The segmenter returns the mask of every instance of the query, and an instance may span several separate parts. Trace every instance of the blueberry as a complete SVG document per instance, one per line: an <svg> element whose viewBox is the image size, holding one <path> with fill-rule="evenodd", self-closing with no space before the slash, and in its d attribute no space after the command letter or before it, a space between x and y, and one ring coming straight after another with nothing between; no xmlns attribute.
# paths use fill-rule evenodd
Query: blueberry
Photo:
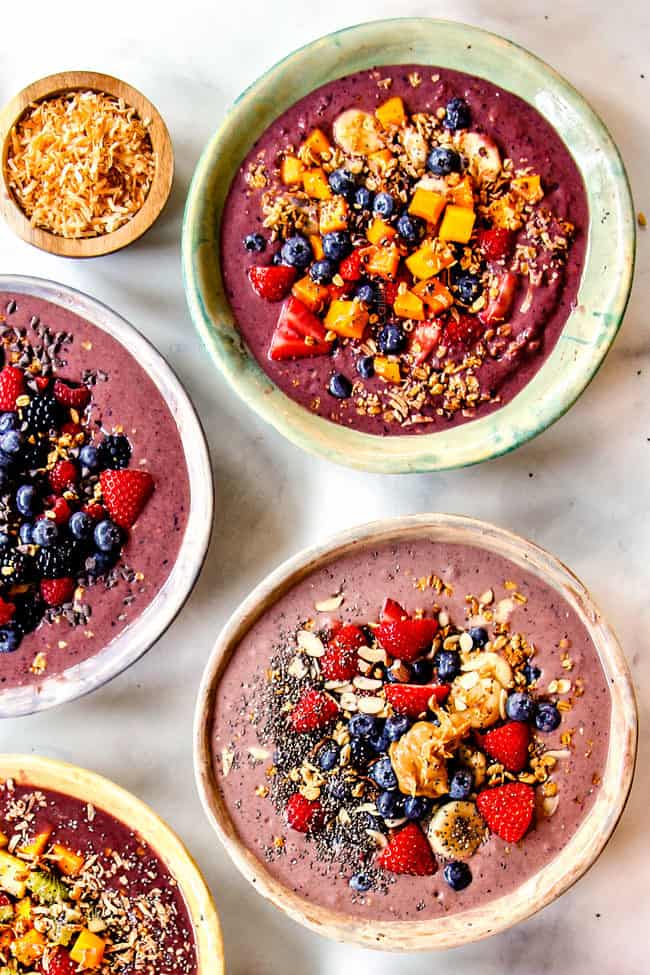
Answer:
<svg viewBox="0 0 650 975"><path fill-rule="evenodd" d="M276 251L271 258L271 264L274 266L279 266L284 264L282 257L281 251Z"/></svg>
<svg viewBox="0 0 650 975"><path fill-rule="evenodd" d="M69 520L68 526L71 534L76 540L88 540L93 534L95 522L87 513L81 511L77 511L72 514Z"/></svg>
<svg viewBox="0 0 650 975"><path fill-rule="evenodd" d="M312 264L309 270L309 277L316 283L322 285L326 285L330 283L336 271L336 265L330 259L325 258Z"/></svg>
<svg viewBox="0 0 650 975"><path fill-rule="evenodd" d="M460 672L460 657L458 651L448 650L439 650L434 657L434 665L438 672L439 679L444 682L451 682Z"/></svg>
<svg viewBox="0 0 650 975"><path fill-rule="evenodd" d="M397 355L405 348L407 340L405 332L399 325L384 325L378 334L377 338L377 342L379 349L383 354L390 355Z"/></svg>
<svg viewBox="0 0 650 975"><path fill-rule="evenodd" d="M399 671L395 671L390 668L386 671L386 679L391 683L409 683L411 678L411 669L409 665L402 661L400 663L400 667Z"/></svg>
<svg viewBox="0 0 650 975"><path fill-rule="evenodd" d="M432 807L432 801L426 797L418 796L408 796L404 802L404 815L409 819L414 820L421 819L429 813Z"/></svg>
<svg viewBox="0 0 650 975"><path fill-rule="evenodd" d="M265 237L259 233L251 233L246 236L243 242L244 246L247 251L259 253L264 251L267 243Z"/></svg>
<svg viewBox="0 0 650 975"><path fill-rule="evenodd" d="M458 277L455 283L455 290L463 303L470 305L473 304L483 291L479 276L470 273L466 273Z"/></svg>
<svg viewBox="0 0 650 975"><path fill-rule="evenodd" d="M352 392L352 384L342 373L334 373L331 377L328 386L328 390L331 395L339 399L345 399L349 398Z"/></svg>
<svg viewBox="0 0 650 975"><path fill-rule="evenodd" d="M0 469L4 470L10 467L14 464L15 458L6 453L0 451Z"/></svg>
<svg viewBox="0 0 650 975"><path fill-rule="evenodd" d="M454 131L469 128L471 117L469 107L463 98L453 98L446 104L446 114L443 120L443 126L449 130Z"/></svg>
<svg viewBox="0 0 650 975"><path fill-rule="evenodd" d="M374 716L361 713L357 713L350 718L349 725L349 731L352 736L356 736L367 737L376 731L378 727L378 721Z"/></svg>
<svg viewBox="0 0 650 975"><path fill-rule="evenodd" d="M0 654L7 653L11 653L17 650L20 643L21 637L19 631L13 626L10 624L1 628L0 629Z"/></svg>
<svg viewBox="0 0 650 975"><path fill-rule="evenodd" d="M551 732L558 728L561 722L561 716L559 711L555 705L551 703L542 703L537 706L535 717L535 725L538 730L545 733Z"/></svg>
<svg viewBox="0 0 650 975"><path fill-rule="evenodd" d="M378 796L376 802L377 810L384 819L395 819L400 818L403 814L403 799L400 793L396 791L383 791Z"/></svg>
<svg viewBox="0 0 650 975"><path fill-rule="evenodd" d="M339 746L333 741L328 741L318 752L317 760L320 768L326 771L331 771L338 764L340 753Z"/></svg>
<svg viewBox="0 0 650 975"><path fill-rule="evenodd" d="M114 566L119 556L119 550L111 552L103 552L99 551L94 553L85 560L85 571L92 577L98 577L105 576Z"/></svg>
<svg viewBox="0 0 650 975"><path fill-rule="evenodd" d="M462 767L456 771L452 776L449 783L449 794L452 799L457 800L466 800L470 795L473 788L473 779L471 771Z"/></svg>
<svg viewBox="0 0 650 975"><path fill-rule="evenodd" d="M9 536L6 532L0 532L0 549L3 549L9 546L11 540Z"/></svg>
<svg viewBox="0 0 650 975"><path fill-rule="evenodd" d="M366 738L358 737L353 737L350 741L351 756L352 764L359 769L364 768L376 755L372 747Z"/></svg>
<svg viewBox="0 0 650 975"><path fill-rule="evenodd" d="M35 523L33 531L33 543L40 546L45 547L52 546L58 540L59 534L59 530L58 526L53 520L46 518L42 518Z"/></svg>
<svg viewBox="0 0 650 975"><path fill-rule="evenodd" d="M79 460L82 466L86 468L90 471L94 471L98 469L99 465L99 457L97 448L90 444L89 444L82 447L79 454Z"/></svg>
<svg viewBox="0 0 650 975"><path fill-rule="evenodd" d="M467 863L460 861L455 861L446 864L443 871L443 875L446 882L453 890L460 891L466 888L472 881L472 876L470 868Z"/></svg>
<svg viewBox="0 0 650 975"><path fill-rule="evenodd" d="M370 776L380 788L389 790L396 789L398 784L397 778L391 764L390 758L386 757L377 760L373 765L370 771Z"/></svg>
<svg viewBox="0 0 650 975"><path fill-rule="evenodd" d="M372 885L372 881L368 874L360 872L349 878L349 886L355 891L359 893L364 893L371 889Z"/></svg>
<svg viewBox="0 0 650 975"><path fill-rule="evenodd" d="M0 450L6 455L12 458L19 453L22 446L22 436L20 432L16 430L10 430L0 436Z"/></svg>
<svg viewBox="0 0 650 975"><path fill-rule="evenodd" d="M395 209L395 200L391 194L384 192L380 192L375 195L373 206L373 212L383 218L387 218L391 217Z"/></svg>
<svg viewBox="0 0 650 975"><path fill-rule="evenodd" d="M388 736L384 728L377 731L368 738L369 743L376 753L380 754L387 752L391 742L391 740Z"/></svg>
<svg viewBox="0 0 650 975"><path fill-rule="evenodd" d="M369 379L373 377L375 373L374 364L374 357L370 355L364 356L358 359L356 363L356 368L359 375L365 379Z"/></svg>
<svg viewBox="0 0 650 975"><path fill-rule="evenodd" d="M514 692L508 696L506 703L506 714L512 721L527 722L531 721L535 712L535 704L531 696L524 692Z"/></svg>
<svg viewBox="0 0 650 975"><path fill-rule="evenodd" d="M426 165L428 170L435 175L443 176L455 172L459 172L461 168L461 159L458 153L454 150L448 147L444 147L440 146L433 149L428 158Z"/></svg>
<svg viewBox="0 0 650 975"><path fill-rule="evenodd" d="M422 221L408 213L404 213L399 218L396 225L399 235L406 241L410 243L414 243L420 240L424 233L424 225Z"/></svg>
<svg viewBox="0 0 650 975"><path fill-rule="evenodd" d="M283 263L299 269L303 269L307 267L313 259L313 254L311 246L308 240L304 237L300 235L296 235L286 240L281 249L281 256Z"/></svg>
<svg viewBox="0 0 650 975"><path fill-rule="evenodd" d="M97 524L94 530L94 542L100 552L112 552L119 548L122 542L122 532L118 525L109 519L104 519Z"/></svg>
<svg viewBox="0 0 650 975"><path fill-rule="evenodd" d="M411 724L409 718L403 715L395 715L387 719L385 725L385 733L391 741L397 741L410 728Z"/></svg>
<svg viewBox="0 0 650 975"><path fill-rule="evenodd" d="M19 425L17 414L13 412L8 412L0 414L0 435L11 430L17 429Z"/></svg>
<svg viewBox="0 0 650 975"><path fill-rule="evenodd" d="M481 648L487 643L489 638L487 630L482 627L474 627L469 629L469 636L472 638L474 649Z"/></svg>
<svg viewBox="0 0 650 975"><path fill-rule="evenodd" d="M365 187L360 187L355 191L354 198L354 206L364 211L370 210L373 202L373 193Z"/></svg>
<svg viewBox="0 0 650 975"><path fill-rule="evenodd" d="M331 172L328 178L329 185L333 193L348 198L354 194L356 186L354 177L348 170L342 169L338 169Z"/></svg>
<svg viewBox="0 0 650 975"><path fill-rule="evenodd" d="M33 514L36 506L37 494L33 485L26 484L18 487L16 494L16 506L21 515L28 516Z"/></svg>
<svg viewBox="0 0 650 975"><path fill-rule="evenodd" d="M348 233L343 231L333 231L322 236L322 244L325 256L333 261L338 262L344 259L350 252L352 248L350 237Z"/></svg>
<svg viewBox="0 0 650 975"><path fill-rule="evenodd" d="M527 684L529 685L536 682L542 674L541 669L528 662L527 662L522 670Z"/></svg>
<svg viewBox="0 0 650 975"><path fill-rule="evenodd" d="M29 545L33 543L33 533L34 525L30 522L24 522L20 525L19 532L19 538L22 545Z"/></svg>
<svg viewBox="0 0 650 975"><path fill-rule="evenodd" d="M422 658L413 662L411 666L411 680L417 684L426 684L431 680L433 669L433 662L430 660Z"/></svg>
<svg viewBox="0 0 650 975"><path fill-rule="evenodd" d="M355 291L355 297L360 301L368 305L374 304L375 296L375 292L373 286L368 283L363 283L358 286Z"/></svg>

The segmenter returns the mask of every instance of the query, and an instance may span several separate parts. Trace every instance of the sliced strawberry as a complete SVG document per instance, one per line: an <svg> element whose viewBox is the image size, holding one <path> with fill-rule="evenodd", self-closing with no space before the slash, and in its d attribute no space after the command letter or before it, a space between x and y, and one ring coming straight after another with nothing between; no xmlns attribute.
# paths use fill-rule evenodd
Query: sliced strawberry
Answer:
<svg viewBox="0 0 650 975"><path fill-rule="evenodd" d="M483 335L485 330L482 322L476 315L468 314L460 314L458 318L450 317L447 321L442 342L453 349L467 351L473 347Z"/></svg>
<svg viewBox="0 0 650 975"><path fill-rule="evenodd" d="M527 763L530 737L529 727L525 722L511 721L482 735L478 736L482 747L492 758L503 765L506 770L517 773L523 770Z"/></svg>
<svg viewBox="0 0 650 975"><path fill-rule="evenodd" d="M290 722L294 730L302 733L316 730L325 727L333 721L338 713L338 707L333 698L322 692L313 688L304 692L289 715Z"/></svg>
<svg viewBox="0 0 650 975"><path fill-rule="evenodd" d="M272 338L268 355L273 360L282 360L298 357L309 357L327 354L332 346L325 338L325 330L320 319L300 301L292 295L283 306Z"/></svg>
<svg viewBox="0 0 650 975"><path fill-rule="evenodd" d="M486 260L491 261L498 261L509 257L513 250L515 237L513 232L505 228L493 228L485 230L478 231L478 244L481 251Z"/></svg>
<svg viewBox="0 0 650 975"><path fill-rule="evenodd" d="M440 343L441 329L441 323L436 319L431 321L423 322L418 324L411 334L410 347L411 354L416 365L422 364L429 358Z"/></svg>
<svg viewBox="0 0 650 975"><path fill-rule="evenodd" d="M91 392L88 387L83 385L73 386L57 378L54 383L53 393L56 400L65 406L77 409L82 409L90 402Z"/></svg>
<svg viewBox="0 0 650 975"><path fill-rule="evenodd" d="M41 958L39 971L44 975L78 975L79 969L77 963L72 960L69 953L63 948L58 947L51 953L44 954L42 960Z"/></svg>
<svg viewBox="0 0 650 975"><path fill-rule="evenodd" d="M59 460L49 472L48 479L52 488L57 494L61 494L65 489L76 483L79 477L79 472L76 464L70 460Z"/></svg>
<svg viewBox="0 0 650 975"><path fill-rule="evenodd" d="M296 276L295 268L282 265L272 265L260 267L251 267L248 272L249 280L253 289L261 298L272 302L281 300L288 294Z"/></svg>
<svg viewBox="0 0 650 975"><path fill-rule="evenodd" d="M447 684L429 685L415 685L395 683L386 683L384 687L385 698L390 704L394 712L414 719L426 713L429 707L429 701L433 698L436 704L444 703L449 694L451 686Z"/></svg>
<svg viewBox="0 0 650 975"><path fill-rule="evenodd" d="M69 577L62 577L57 579L42 579L40 583L40 589L41 595L45 603L50 606L57 606L70 601L74 593L75 587L75 580Z"/></svg>
<svg viewBox="0 0 650 975"><path fill-rule="evenodd" d="M349 297L352 292L351 284L338 285L331 283L327 287L328 289L329 297L331 301L337 300L342 298Z"/></svg>
<svg viewBox="0 0 650 975"><path fill-rule="evenodd" d="M310 801L300 793L296 792L288 800L285 812L288 825L293 829L301 833L316 832L321 829L324 823L324 813L321 803L317 800Z"/></svg>
<svg viewBox="0 0 650 975"><path fill-rule="evenodd" d="M496 294L490 298L485 309L478 314L481 320L486 326L502 322L508 317L513 304L518 282L518 275L513 272L504 272L499 275Z"/></svg>
<svg viewBox="0 0 650 975"><path fill-rule="evenodd" d="M433 619L404 620L380 623L375 630L375 634L380 644L391 657L406 661L412 661L429 648L438 629L438 621Z"/></svg>
<svg viewBox="0 0 650 975"><path fill-rule="evenodd" d="M50 378L46 376L37 376L34 381L39 392L43 392L49 387L50 383Z"/></svg>
<svg viewBox="0 0 650 975"><path fill-rule="evenodd" d="M429 843L420 827L415 823L409 823L397 832L393 834L387 845L381 850L376 859L377 865L387 871L397 874L406 874L414 876L427 876L435 873L437 866Z"/></svg>
<svg viewBox="0 0 650 975"><path fill-rule="evenodd" d="M14 616L16 607L14 603L7 601L0 597L0 626L4 626L12 620Z"/></svg>
<svg viewBox="0 0 650 975"><path fill-rule="evenodd" d="M69 422L64 423L61 429L63 434L68 434L72 437L76 436L83 431L83 427L79 424L71 421L67 421Z"/></svg>
<svg viewBox="0 0 650 975"><path fill-rule="evenodd" d="M339 267L339 273L343 280L349 282L355 282L361 279L363 266L362 259L362 250L359 247L351 252L348 256L341 261Z"/></svg>
<svg viewBox="0 0 650 975"><path fill-rule="evenodd" d="M19 368L12 366L5 366L0 372L0 411L7 412L16 410L16 399L25 392L25 386L24 373Z"/></svg>
<svg viewBox="0 0 650 975"><path fill-rule="evenodd" d="M517 782L483 790L477 797L477 808L491 831L508 843L515 843L521 840L531 825L535 803L534 789L530 785Z"/></svg>
<svg viewBox="0 0 650 975"><path fill-rule="evenodd" d="M50 497L47 501L50 510L54 512L54 520L56 524L61 525L67 523L72 513L72 509L64 497Z"/></svg>
<svg viewBox="0 0 650 975"><path fill-rule="evenodd" d="M104 503L112 519L120 526L126 529L131 528L139 516L154 490L154 481L151 474L143 470L125 469L105 470L100 475L100 481Z"/></svg>
<svg viewBox="0 0 650 975"><path fill-rule="evenodd" d="M349 680L358 673L358 649L368 643L366 637L361 629L353 625L349 625L340 628L330 640L325 653L320 659L320 667L322 676L327 680Z"/></svg>
<svg viewBox="0 0 650 975"><path fill-rule="evenodd" d="M108 513L102 505L97 503L82 506L82 511L90 516L93 520L100 521L106 518Z"/></svg>
<svg viewBox="0 0 650 975"><path fill-rule="evenodd" d="M380 612L380 622L396 622L408 618L408 615L401 605L389 597L385 597Z"/></svg>

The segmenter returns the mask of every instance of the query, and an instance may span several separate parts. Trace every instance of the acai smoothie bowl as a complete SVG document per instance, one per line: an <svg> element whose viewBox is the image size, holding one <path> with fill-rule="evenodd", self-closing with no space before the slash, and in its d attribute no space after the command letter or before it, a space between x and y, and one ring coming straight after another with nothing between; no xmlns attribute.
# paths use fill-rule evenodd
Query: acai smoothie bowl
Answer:
<svg viewBox="0 0 650 975"><path fill-rule="evenodd" d="M299 922L331 938L396 950L443 948L486 937L530 916L566 890L596 860L617 824L631 786L636 748L636 706L627 666L617 641L580 582L556 559L532 543L486 523L452 515L422 515L362 526L297 556L272 573L239 608L220 635L204 675L196 716L196 773L205 810L232 859L257 890Z"/></svg>
<svg viewBox="0 0 650 975"><path fill-rule="evenodd" d="M628 186L619 154L599 119L571 87L531 54L481 30L444 22L408 19L363 25L316 41L282 61L244 93L202 156L188 198L183 239L186 286L193 318L217 364L247 402L297 444L351 466L389 472L449 468L474 463L516 447L560 417L592 378L616 333L630 289L634 247L634 222Z"/></svg>
<svg viewBox="0 0 650 975"><path fill-rule="evenodd" d="M156 814L132 795L98 775L70 765L38 756L0 755L0 969L8 975L69 975L89 971L102 975L153 972L162 975L217 975L224 970L220 924L202 875L177 837Z"/></svg>
<svg viewBox="0 0 650 975"><path fill-rule="evenodd" d="M199 421L187 396L167 364L139 333L108 308L69 288L34 278L0 277L0 717L15 716L64 702L98 687L136 660L166 630L191 590L207 549L212 519L212 482L208 455Z"/></svg>

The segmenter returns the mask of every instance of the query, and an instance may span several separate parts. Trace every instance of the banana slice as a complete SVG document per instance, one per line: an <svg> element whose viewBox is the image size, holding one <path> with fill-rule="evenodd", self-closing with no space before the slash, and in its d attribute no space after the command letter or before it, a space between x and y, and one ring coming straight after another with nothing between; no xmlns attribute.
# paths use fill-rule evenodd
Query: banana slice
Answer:
<svg viewBox="0 0 650 975"><path fill-rule="evenodd" d="M505 658L495 652L487 651L468 655L463 662L462 667L463 672L477 671L481 677L494 677L505 689L513 686L513 675L512 670Z"/></svg>
<svg viewBox="0 0 650 975"><path fill-rule="evenodd" d="M427 143L423 136L414 127L408 126L400 133L400 139L409 160L415 169L420 169L425 166L428 153L428 148Z"/></svg>
<svg viewBox="0 0 650 975"><path fill-rule="evenodd" d="M461 712L468 717L471 727L475 729L485 728L496 722L501 716L501 703L503 688L500 682L493 677L483 677L474 671L462 674L454 680L449 698L449 704L453 712Z"/></svg>
<svg viewBox="0 0 650 975"><path fill-rule="evenodd" d="M420 188L438 193L446 197L448 193L449 188L444 177L431 174L425 174L415 185L415 189Z"/></svg>
<svg viewBox="0 0 650 975"><path fill-rule="evenodd" d="M467 158L470 175L479 183L493 182L500 175L502 164L499 149L491 138L475 132L466 132L460 136L460 149Z"/></svg>
<svg viewBox="0 0 650 975"><path fill-rule="evenodd" d="M333 122L333 136L335 141L346 154L366 156L383 148L384 142L381 136L376 119L372 114L355 109L349 109L340 114Z"/></svg>
<svg viewBox="0 0 650 975"><path fill-rule="evenodd" d="M467 801L453 801L440 807L431 820L427 831L430 845L435 854L444 859L453 860L466 860L472 856L486 836L486 825L473 802Z"/></svg>

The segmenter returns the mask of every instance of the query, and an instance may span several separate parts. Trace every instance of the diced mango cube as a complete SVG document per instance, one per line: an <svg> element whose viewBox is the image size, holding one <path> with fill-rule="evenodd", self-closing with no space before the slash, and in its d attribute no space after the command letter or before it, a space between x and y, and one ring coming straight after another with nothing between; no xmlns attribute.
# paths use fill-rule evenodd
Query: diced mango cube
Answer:
<svg viewBox="0 0 650 975"><path fill-rule="evenodd" d="M490 218L494 226L498 228L513 230L519 229L522 225L521 212L521 208L514 194L507 194L504 196L494 201L489 207L489 212Z"/></svg>
<svg viewBox="0 0 650 975"><path fill-rule="evenodd" d="M435 315L450 307L454 301L453 294L436 278L430 278L420 282L412 288L413 291Z"/></svg>
<svg viewBox="0 0 650 975"><path fill-rule="evenodd" d="M325 328L346 337L359 339L363 337L369 318L368 311L360 302L340 299L336 299L331 303L324 321Z"/></svg>
<svg viewBox="0 0 650 975"><path fill-rule="evenodd" d="M52 826L44 826L36 836L28 843L18 848L18 851L22 854L30 856L40 856L44 851L52 831Z"/></svg>
<svg viewBox="0 0 650 975"><path fill-rule="evenodd" d="M366 235L368 240L374 244L380 244L385 241L393 238L397 235L397 231L389 224L379 217L375 217L368 227Z"/></svg>
<svg viewBox="0 0 650 975"><path fill-rule="evenodd" d="M303 145L313 154L322 156L331 152L331 144L322 130L316 128L310 132Z"/></svg>
<svg viewBox="0 0 650 975"><path fill-rule="evenodd" d="M421 279L427 279L437 274L442 270L455 263L455 258L452 251L448 248L438 246L434 240L425 240L418 250L406 258L406 265L414 277Z"/></svg>
<svg viewBox="0 0 650 975"><path fill-rule="evenodd" d="M395 158L390 150L391 149L384 149L373 152L368 156L368 163L370 170L377 174L385 173L386 171L393 162Z"/></svg>
<svg viewBox="0 0 650 975"><path fill-rule="evenodd" d="M316 283L307 275L296 282L295 282L292 288L292 294L307 306L311 311L316 312L321 310L324 306L329 296L329 292L327 288Z"/></svg>
<svg viewBox="0 0 650 975"><path fill-rule="evenodd" d="M530 203L535 203L542 199L544 195L539 175L530 175L516 178L511 181L511 187L514 192Z"/></svg>
<svg viewBox="0 0 650 975"><path fill-rule="evenodd" d="M401 378L399 362L382 356L375 356L374 361L374 367L376 375L389 382L396 383L400 382Z"/></svg>
<svg viewBox="0 0 650 975"><path fill-rule="evenodd" d="M376 275L385 279L392 279L396 276L400 262L400 253L396 245L390 244L386 246L377 246L368 249L369 253L365 263L367 274Z"/></svg>
<svg viewBox="0 0 650 975"><path fill-rule="evenodd" d="M458 206L473 209L474 203L474 196L471 179L467 175L455 185L449 188L447 195L448 202Z"/></svg>
<svg viewBox="0 0 650 975"><path fill-rule="evenodd" d="M324 257L324 251L321 238L318 234L314 234L309 236L309 241L311 245L315 260L322 260Z"/></svg>
<svg viewBox="0 0 650 975"><path fill-rule="evenodd" d="M326 174L322 168L306 169L303 175L303 186L306 193L313 199L326 200L332 198L332 191L329 185Z"/></svg>
<svg viewBox="0 0 650 975"><path fill-rule="evenodd" d="M467 243L470 239L475 220L475 212L465 207L450 204L446 208L439 231L439 237L443 240L449 240L461 243Z"/></svg>
<svg viewBox="0 0 650 975"><path fill-rule="evenodd" d="M13 952L16 958L22 965L31 967L40 959L43 953L45 945L45 939L43 935L34 929L31 929L13 942Z"/></svg>
<svg viewBox="0 0 650 975"><path fill-rule="evenodd" d="M20 899L16 904L15 910L17 919L21 920L26 928L31 921L32 917L32 902L30 897L27 896Z"/></svg>
<svg viewBox="0 0 650 975"><path fill-rule="evenodd" d="M409 206L409 213L422 218L432 224L437 224L446 204L446 200L444 195L432 190L428 190L420 187L417 188Z"/></svg>
<svg viewBox="0 0 650 975"><path fill-rule="evenodd" d="M280 170L281 180L286 185L294 185L302 182L305 169L304 163L298 157L290 155L285 155L282 160Z"/></svg>
<svg viewBox="0 0 650 975"><path fill-rule="evenodd" d="M393 306L395 314L399 317L418 320L424 320L425 317L423 300L411 291L407 291L397 295Z"/></svg>
<svg viewBox="0 0 650 975"><path fill-rule="evenodd" d="M105 942L87 929L83 929L80 933L73 947L70 952L70 958L84 969L93 968L97 968L101 965L105 949Z"/></svg>
<svg viewBox="0 0 650 975"><path fill-rule="evenodd" d="M9 841L7 836L4 833L0 832L0 849L1 849L7 846Z"/></svg>
<svg viewBox="0 0 650 975"><path fill-rule="evenodd" d="M75 876L80 872L84 864L84 857L70 849L60 844L54 843L51 848L51 852L57 859L57 865L60 872L67 876Z"/></svg>
<svg viewBox="0 0 650 975"><path fill-rule="evenodd" d="M349 208L345 199L341 196L337 196L330 199L324 200L320 203L319 210L319 228L322 235L333 231L346 230L348 223Z"/></svg>
<svg viewBox="0 0 650 975"><path fill-rule="evenodd" d="M406 122L407 118L402 99L396 95L386 101L376 109L375 114L378 119L384 128L389 128L393 126L398 127L402 125Z"/></svg>

